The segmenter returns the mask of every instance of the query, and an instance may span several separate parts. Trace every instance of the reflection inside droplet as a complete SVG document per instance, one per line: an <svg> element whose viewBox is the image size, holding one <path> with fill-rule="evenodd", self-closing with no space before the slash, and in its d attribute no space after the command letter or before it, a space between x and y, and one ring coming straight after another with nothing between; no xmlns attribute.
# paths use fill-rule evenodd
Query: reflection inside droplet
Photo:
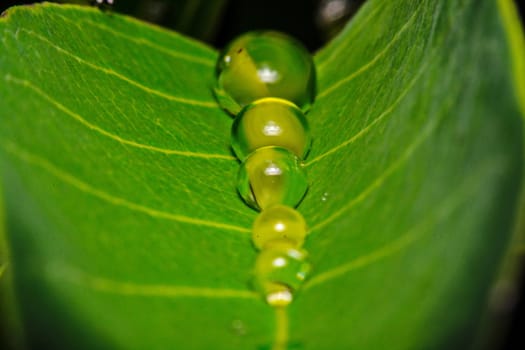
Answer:
<svg viewBox="0 0 525 350"><path fill-rule="evenodd" d="M263 131L264 135L269 136L277 136L281 134L282 132L280 126L273 121L270 121L264 126Z"/></svg>
<svg viewBox="0 0 525 350"><path fill-rule="evenodd" d="M266 167L264 171L265 175L270 176L277 176L282 174L282 170L276 165L275 164L271 164L267 167Z"/></svg>
<svg viewBox="0 0 525 350"><path fill-rule="evenodd" d="M280 257L276 259L275 259L272 264L275 267L282 267L286 265L286 259Z"/></svg>
<svg viewBox="0 0 525 350"><path fill-rule="evenodd" d="M266 300L269 305L276 306L285 306L289 304L290 304L293 299L292 292L288 289L284 290L282 290L269 294L266 296Z"/></svg>
<svg viewBox="0 0 525 350"><path fill-rule="evenodd" d="M286 225L282 222L279 222L274 225L275 231L281 232L285 230L286 229Z"/></svg>
<svg viewBox="0 0 525 350"><path fill-rule="evenodd" d="M267 66L264 66L257 70L257 73L261 81L265 83L274 83L278 81L280 77L278 71L274 70Z"/></svg>

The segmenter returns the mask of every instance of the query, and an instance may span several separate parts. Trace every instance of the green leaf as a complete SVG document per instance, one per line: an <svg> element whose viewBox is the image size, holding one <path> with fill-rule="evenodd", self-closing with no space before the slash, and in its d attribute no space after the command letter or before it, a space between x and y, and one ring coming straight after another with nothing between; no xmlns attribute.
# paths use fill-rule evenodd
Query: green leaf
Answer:
<svg viewBox="0 0 525 350"><path fill-rule="evenodd" d="M406 349L461 348L470 343L504 254L515 249L509 244L515 220L523 165L523 88L520 35L509 1L375 1L369 1L340 35L316 55L319 79L317 100L308 115L315 144L306 162L311 187L300 208L311 228L306 244L315 272L289 308L275 310L266 305L248 286L255 255L249 232L256 213L245 206L235 193L235 175L239 165L229 152L230 117L217 107L212 92L216 51L184 37L121 16L78 7L46 4L12 9L0 21L0 168L4 190L9 258L2 266L3 276L11 275L26 338L30 344L69 348L286 349Z"/></svg>

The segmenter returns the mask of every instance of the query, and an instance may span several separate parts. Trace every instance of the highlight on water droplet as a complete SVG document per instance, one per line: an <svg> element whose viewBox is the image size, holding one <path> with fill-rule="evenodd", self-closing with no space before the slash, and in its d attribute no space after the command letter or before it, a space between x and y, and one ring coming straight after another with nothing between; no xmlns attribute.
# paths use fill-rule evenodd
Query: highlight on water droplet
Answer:
<svg viewBox="0 0 525 350"><path fill-rule="evenodd" d="M280 307L285 306L289 304L293 301L293 297L292 292L287 286L283 285L276 285L275 290L270 292L266 295L266 302L270 305L276 307Z"/></svg>

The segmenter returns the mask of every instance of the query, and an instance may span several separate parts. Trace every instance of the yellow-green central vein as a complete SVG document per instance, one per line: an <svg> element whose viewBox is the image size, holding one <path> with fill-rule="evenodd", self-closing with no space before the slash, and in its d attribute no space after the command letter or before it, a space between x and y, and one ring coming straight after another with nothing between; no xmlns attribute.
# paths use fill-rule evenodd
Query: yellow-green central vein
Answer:
<svg viewBox="0 0 525 350"><path fill-rule="evenodd" d="M286 350L287 348L289 336L289 321L287 309L286 307L274 307L275 323L275 328L274 341L271 350Z"/></svg>

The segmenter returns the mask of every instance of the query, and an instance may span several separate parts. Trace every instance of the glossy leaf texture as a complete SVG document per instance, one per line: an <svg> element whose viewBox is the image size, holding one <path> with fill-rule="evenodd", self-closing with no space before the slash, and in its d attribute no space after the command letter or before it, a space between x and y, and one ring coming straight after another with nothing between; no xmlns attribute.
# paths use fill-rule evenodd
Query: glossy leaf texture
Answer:
<svg viewBox="0 0 525 350"><path fill-rule="evenodd" d="M256 213L244 205L235 192L235 175L239 165L229 151L231 118L218 108L213 96L215 50L184 37L114 14L72 6L42 5L12 9L0 21L0 164L5 203L9 261L3 256L2 279L13 279L14 294L28 343L66 348L309 349L431 349L460 348L471 342L501 261L508 251L517 211L523 163L523 108L519 61L523 55L508 38L521 35L505 14L511 4L505 1L370 0L337 38L316 54L319 95L308 116L314 141L306 165L311 188L299 209L311 227L305 245L315 270L290 308L275 310L265 305L249 286L256 253L250 242L250 229Z"/></svg>

